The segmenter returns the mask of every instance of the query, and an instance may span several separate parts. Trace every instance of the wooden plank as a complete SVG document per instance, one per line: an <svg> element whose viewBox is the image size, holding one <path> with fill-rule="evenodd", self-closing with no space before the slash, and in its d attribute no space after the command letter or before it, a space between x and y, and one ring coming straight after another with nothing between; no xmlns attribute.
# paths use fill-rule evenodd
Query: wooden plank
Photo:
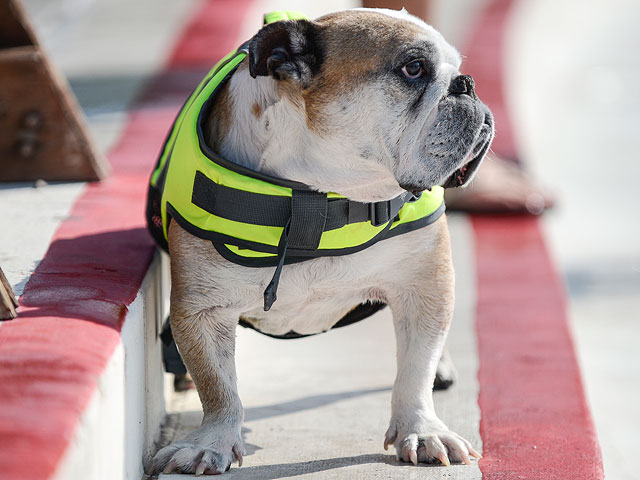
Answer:
<svg viewBox="0 0 640 480"><path fill-rule="evenodd" d="M11 286L5 276L1 268L0 269L0 320L4 320L16 318L17 316L16 308L18 305L17 301Z"/></svg>
<svg viewBox="0 0 640 480"><path fill-rule="evenodd" d="M50 66L35 37L22 11L14 0L0 0L0 54L0 181L31 181L42 179L49 181L85 181L98 180L106 176L109 165L97 152L89 138L82 113L65 79Z"/></svg>
<svg viewBox="0 0 640 480"><path fill-rule="evenodd" d="M0 48L4 48L29 45L37 45L37 41L28 23L22 20L24 17L24 13L19 5L9 0L0 0Z"/></svg>

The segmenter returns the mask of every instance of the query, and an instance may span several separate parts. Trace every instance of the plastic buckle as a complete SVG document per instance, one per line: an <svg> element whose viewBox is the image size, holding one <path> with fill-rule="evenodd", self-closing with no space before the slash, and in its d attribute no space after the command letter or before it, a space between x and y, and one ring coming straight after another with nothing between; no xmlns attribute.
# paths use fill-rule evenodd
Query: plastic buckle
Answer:
<svg viewBox="0 0 640 480"><path fill-rule="evenodd" d="M421 197L423 192L419 192L417 195L417 196L411 193L410 192L411 198L405 202L408 203L413 203L418 201Z"/></svg>
<svg viewBox="0 0 640 480"><path fill-rule="evenodd" d="M389 222L390 218L391 205L391 201L387 201L385 202L375 202L369 204L369 216L372 226L377 227L381 226ZM386 208L385 215L378 215L377 206L383 207L383 204ZM386 217L384 219L381 217Z"/></svg>

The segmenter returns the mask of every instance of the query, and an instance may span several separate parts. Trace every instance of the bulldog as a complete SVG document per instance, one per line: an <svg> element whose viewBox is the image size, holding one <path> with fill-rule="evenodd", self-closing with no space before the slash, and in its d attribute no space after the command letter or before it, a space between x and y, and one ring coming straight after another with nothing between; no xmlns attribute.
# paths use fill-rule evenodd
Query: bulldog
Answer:
<svg viewBox="0 0 640 480"><path fill-rule="evenodd" d="M247 43L247 55L217 93L214 107L205 111L202 134L207 147L240 167L263 175L301 183L318 192L334 192L341 197L366 204L400 198L418 197L433 188L464 186L472 180L494 135L492 112L477 98L472 77L460 73L461 56L436 30L403 10L355 9L326 15L315 20L288 20L267 24ZM242 465L244 449L241 433L244 412L237 390L234 360L235 330L239 320L269 335L310 334L328 331L357 305L372 301L390 306L397 342L397 376L393 386L390 421L383 447L394 446L399 460L414 463L470 463L470 457L481 457L469 442L451 430L436 416L432 396L434 379L452 317L454 305L454 277L446 218L441 214L433 223L383 240L347 255L317 257L277 267L281 272L276 301L266 302L264 291L280 273L271 266L254 269L229 260L208 240L192 233L176 220L169 223L167 237L171 263L171 327L178 347L197 387L204 411L202 425L182 440L160 449L154 457L152 471L170 473L221 474L235 461Z"/></svg>

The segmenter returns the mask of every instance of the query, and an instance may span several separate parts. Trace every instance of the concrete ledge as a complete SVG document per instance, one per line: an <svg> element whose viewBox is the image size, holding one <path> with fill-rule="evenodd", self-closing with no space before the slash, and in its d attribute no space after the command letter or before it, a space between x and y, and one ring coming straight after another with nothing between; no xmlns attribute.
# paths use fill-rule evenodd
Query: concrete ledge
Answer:
<svg viewBox="0 0 640 480"><path fill-rule="evenodd" d="M164 390L159 333L167 308L162 299L168 297L166 260L157 252L135 299L130 305L119 335L113 329L82 319L61 319L60 333L55 330L57 326L43 318L22 318L3 324L0 330L0 395L3 407L0 413L0 439L4 447L0 452L0 465L3 480L51 479L141 479L143 472L143 458L153 451L164 415ZM43 326L34 323L45 324L43 337L33 330Z"/></svg>
<svg viewBox="0 0 640 480"><path fill-rule="evenodd" d="M166 313L166 304L161 300L168 297L166 278L167 260L157 253L136 298L129 308L121 333L121 339L98 380L97 387L80 419L74 435L55 475L55 480L87 478L99 480L140 479L143 474L143 459L153 452L155 443L159 438L160 426L165 414L161 343L158 336Z"/></svg>

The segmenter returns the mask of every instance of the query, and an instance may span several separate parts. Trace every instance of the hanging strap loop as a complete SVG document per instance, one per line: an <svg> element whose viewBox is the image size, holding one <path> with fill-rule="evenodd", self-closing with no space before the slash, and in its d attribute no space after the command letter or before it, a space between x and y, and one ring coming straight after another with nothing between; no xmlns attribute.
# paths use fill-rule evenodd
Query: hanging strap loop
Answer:
<svg viewBox="0 0 640 480"><path fill-rule="evenodd" d="M299 190L293 190L290 209L291 215L284 228L278 246L278 256L279 260L272 278L264 292L264 310L268 312L277 298L277 290L287 251L289 247L298 250L314 250L318 248L324 229L327 216L327 195L319 192Z"/></svg>
<svg viewBox="0 0 640 480"><path fill-rule="evenodd" d="M284 228L278 246L278 254L279 260L272 278L265 290L263 295L264 297L264 305L263 307L264 311L269 311L274 303L277 299L277 291L282 270L284 265L288 244L288 236L290 224L288 221Z"/></svg>

